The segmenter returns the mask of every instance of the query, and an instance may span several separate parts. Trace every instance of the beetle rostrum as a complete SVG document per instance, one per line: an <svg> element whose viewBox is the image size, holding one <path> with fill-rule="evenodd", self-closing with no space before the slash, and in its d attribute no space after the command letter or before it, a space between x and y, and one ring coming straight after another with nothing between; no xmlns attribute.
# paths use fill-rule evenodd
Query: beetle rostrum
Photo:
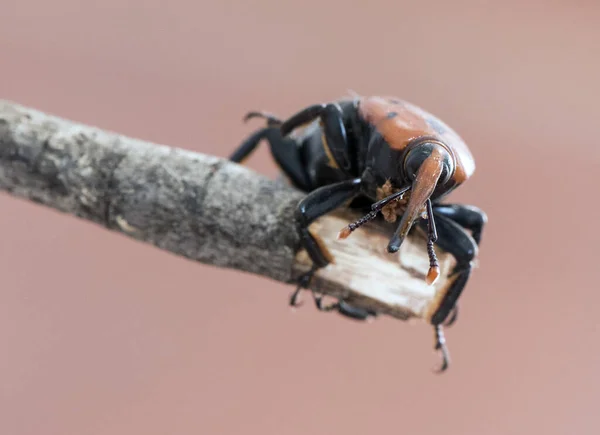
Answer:
<svg viewBox="0 0 600 435"><path fill-rule="evenodd" d="M229 158L235 162L241 162L249 156L263 139L268 142L274 159L294 186L307 194L298 204L295 215L296 225L301 242L313 263L311 270L299 279L298 286L290 298L290 305L297 305L300 291L307 288L315 272L333 261L333 256L319 237L309 230L309 224L349 202L350 207L365 211L365 215L341 230L338 237L345 238L366 223L381 216L388 222L399 221L387 247L389 253L398 252L403 242L414 227L426 235L430 268L425 281L431 286L439 276L440 270L435 251L435 245L454 256L456 265L448 278L449 286L436 295L428 319L434 328L436 349L442 353L442 371L448 367L449 359L442 326L448 326L455 321L458 310L458 300L470 276L487 216L482 210L472 206L441 203L444 198L471 177L475 168L474 159L468 147L456 132L432 114L408 102L392 97L354 97L308 106L284 120L266 112L250 111L244 119L264 118L267 125L251 134ZM378 313L354 307L343 300L326 307L313 293L317 308L326 311L334 310L353 319L365 319Z"/></svg>
<svg viewBox="0 0 600 435"><path fill-rule="evenodd" d="M398 251L402 242L407 235L422 209L427 206L427 202L438 185L443 186L449 181L454 171L454 159L442 144L429 141L424 141L408 149L403 161L403 169L407 183L411 183L410 192L410 199L400 223L387 248L388 252L393 253ZM433 214L427 218L433 220Z"/></svg>

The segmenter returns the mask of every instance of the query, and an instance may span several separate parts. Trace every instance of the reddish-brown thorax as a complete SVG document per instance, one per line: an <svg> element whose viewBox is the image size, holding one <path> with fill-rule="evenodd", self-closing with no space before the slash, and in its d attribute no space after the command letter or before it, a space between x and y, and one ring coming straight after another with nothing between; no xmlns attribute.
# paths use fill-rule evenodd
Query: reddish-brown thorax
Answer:
<svg viewBox="0 0 600 435"><path fill-rule="evenodd" d="M376 96L361 98L358 110L363 119L375 127L392 149L403 151L411 141L421 137L430 137L446 145L453 155L455 160L455 172L453 178L457 184L462 183L472 175L475 168L473 156L467 146L457 133L444 123L433 115L414 105L396 98Z"/></svg>
<svg viewBox="0 0 600 435"><path fill-rule="evenodd" d="M426 121L423 117L411 109L408 105L403 102L394 103L380 97L369 97L361 100L359 107L359 112L362 117L376 128L390 146L392 148L396 150L402 150L413 140L422 136L435 136L435 131Z"/></svg>

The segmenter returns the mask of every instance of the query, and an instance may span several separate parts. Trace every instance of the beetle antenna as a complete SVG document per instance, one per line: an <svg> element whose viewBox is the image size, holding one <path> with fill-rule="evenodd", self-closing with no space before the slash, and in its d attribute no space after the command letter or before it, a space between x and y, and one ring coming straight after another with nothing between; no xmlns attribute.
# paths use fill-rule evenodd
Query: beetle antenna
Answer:
<svg viewBox="0 0 600 435"><path fill-rule="evenodd" d="M431 201L429 198L426 203L428 224L428 232L427 249L430 263L430 267L426 279L427 285L432 285L436 281L440 274L440 266L434 248L434 244L437 240L437 234Z"/></svg>
<svg viewBox="0 0 600 435"><path fill-rule="evenodd" d="M380 210L373 210L367 214L356 221L348 225L341 230L338 234L338 239L343 239L347 238L350 234L361 226L368 222L372 220L376 217Z"/></svg>
<svg viewBox="0 0 600 435"><path fill-rule="evenodd" d="M339 233L338 236L339 239L343 239L347 238L350 234L361 226L370 221L373 220L382 209L391 202L400 199L412 186L407 186L399 191L394 193L379 201L375 203L371 206L371 212L370 212L356 221L343 228Z"/></svg>
<svg viewBox="0 0 600 435"><path fill-rule="evenodd" d="M373 204L371 208L374 212L375 210L379 211L381 210L392 201L399 200L407 191L411 189L411 186L409 185L394 193Z"/></svg>

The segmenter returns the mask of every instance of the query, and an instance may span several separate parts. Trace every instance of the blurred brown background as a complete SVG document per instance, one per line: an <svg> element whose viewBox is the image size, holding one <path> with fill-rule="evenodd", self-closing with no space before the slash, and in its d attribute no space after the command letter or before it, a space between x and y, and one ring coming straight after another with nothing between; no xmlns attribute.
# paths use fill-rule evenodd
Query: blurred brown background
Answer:
<svg viewBox="0 0 600 435"><path fill-rule="evenodd" d="M286 305L291 288L256 277L198 265L45 208L1 194L0 381L0 434L357 434L376 433L435 434L597 434L600 428L597 406L600 399L597 258L599 208L596 202L600 157L598 126L600 7L595 2L445 1L414 2L373 0L350 6L347 1L206 1L106 0L102 2L1 0L0 5L0 96L53 114L152 141L225 156L257 125L245 126L240 120L248 109L266 109L284 116L306 105L342 96L350 89L363 94L393 94L413 102L442 117L468 141L477 159L476 175L452 200L480 205L489 215L478 268L465 292L459 322L446 332L454 364L441 378L429 370L439 362L432 349L432 329L384 318L366 325L318 312L309 304L293 314ZM276 171L265 146L248 164L273 178Z"/></svg>

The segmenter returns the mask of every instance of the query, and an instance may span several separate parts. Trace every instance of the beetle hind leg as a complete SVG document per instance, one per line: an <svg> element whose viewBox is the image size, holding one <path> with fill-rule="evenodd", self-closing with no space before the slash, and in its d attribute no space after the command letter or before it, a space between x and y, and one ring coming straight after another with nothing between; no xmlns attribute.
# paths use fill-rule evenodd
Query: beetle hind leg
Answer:
<svg viewBox="0 0 600 435"><path fill-rule="evenodd" d="M281 133L285 136L289 134L295 129L319 119L320 124L322 131L322 143L326 153L330 161L330 165L337 168L346 173L352 173L355 165L354 160L354 151L349 148L347 137L348 136L344 122L344 116L341 108L335 103L328 104L318 104L310 106L293 115L283 122L280 126Z"/></svg>
<svg viewBox="0 0 600 435"><path fill-rule="evenodd" d="M246 122L251 119L256 118L261 118L266 120L269 127L279 127L284 122L280 118L268 112L262 111L249 111L245 116L243 120Z"/></svg>
<svg viewBox="0 0 600 435"><path fill-rule="evenodd" d="M277 142L277 139L271 129L276 129L281 126L282 122L279 118L272 114L264 111L250 111L244 116L243 121L247 123L250 119L257 118L265 119L267 123L267 127L259 130L250 135L243 143L239 145L235 152L228 159L237 163L241 163L251 155L259 144L261 140L266 139L270 142Z"/></svg>
<svg viewBox="0 0 600 435"><path fill-rule="evenodd" d="M441 351L443 362L441 371L447 370L449 363L449 355L442 329L444 324L452 324L455 318L456 303L467 283L472 270L472 262L478 250L476 241L468 234L467 230L452 219L434 209L434 213L438 238L436 243L442 249L454 256L457 262L449 278L449 285L433 314L430 321L434 328L436 340L435 349ZM420 225L424 227L428 224L421 221Z"/></svg>
<svg viewBox="0 0 600 435"><path fill-rule="evenodd" d="M270 147L271 153L275 161L278 165L289 178L293 185L302 190L306 191L310 190L310 185L307 173L302 162L300 150L293 139L284 138L280 132L279 127L275 126L269 126L258 130L249 136L237 149L230 157L229 160L237 163L241 163L248 158L262 140L266 140ZM255 116L267 116L260 113Z"/></svg>
<svg viewBox="0 0 600 435"><path fill-rule="evenodd" d="M445 216L471 232L471 236L477 245L480 246L483 230L487 222L487 216L484 211L474 206L458 204L435 204L434 209L436 214ZM451 314L444 323L444 326L448 327L454 324L458 318L459 310L459 305L455 304Z"/></svg>

